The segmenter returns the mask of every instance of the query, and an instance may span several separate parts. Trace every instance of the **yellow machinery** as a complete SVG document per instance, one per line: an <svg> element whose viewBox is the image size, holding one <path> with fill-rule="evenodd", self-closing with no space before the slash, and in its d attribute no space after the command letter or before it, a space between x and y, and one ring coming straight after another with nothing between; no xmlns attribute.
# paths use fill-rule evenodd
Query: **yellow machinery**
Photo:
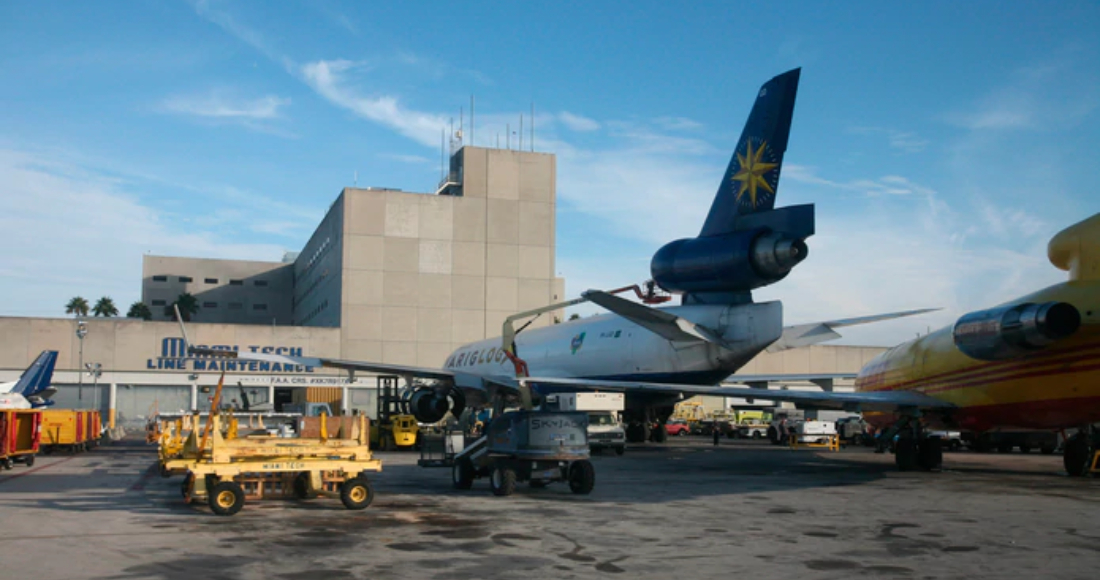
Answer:
<svg viewBox="0 0 1100 580"><path fill-rule="evenodd" d="M675 405L672 417L685 420L690 424L692 424L707 417L706 409L703 403L699 401L688 400Z"/></svg>
<svg viewBox="0 0 1100 580"><path fill-rule="evenodd" d="M415 417L408 413L407 402L399 395L398 382L400 377L390 376L379 376L378 381L376 414L377 420L372 426L370 437L372 448L385 451L391 449L404 450L416 448L419 442L419 425Z"/></svg>
<svg viewBox="0 0 1100 580"><path fill-rule="evenodd" d="M225 425L217 410L222 384L219 380L210 415L200 430L198 414L190 418L190 425L185 425L184 418L161 425L160 448L162 474L186 472L181 491L186 501L206 501L217 515L233 515L242 509L245 500L277 496L294 496L304 499L319 496L339 497L347 509L365 509L373 500L373 490L365 474L369 471L381 471L381 462L372 458L369 446L369 419L364 415L331 419L325 416L303 419L303 432L317 432L317 437L284 438L265 434L238 437L238 419L231 417ZM184 439L181 433L189 428L190 432ZM332 424L337 424L333 434Z"/></svg>

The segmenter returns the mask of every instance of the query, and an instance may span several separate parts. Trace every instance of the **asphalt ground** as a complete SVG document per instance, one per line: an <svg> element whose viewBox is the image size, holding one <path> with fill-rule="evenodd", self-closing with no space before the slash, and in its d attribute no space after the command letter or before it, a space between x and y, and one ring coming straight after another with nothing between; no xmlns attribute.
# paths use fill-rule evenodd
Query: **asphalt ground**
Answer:
<svg viewBox="0 0 1100 580"><path fill-rule="evenodd" d="M256 501L234 517L214 516L206 505L184 505L179 492L181 477L162 479L153 468L155 449L138 442L122 442L83 454L41 456L33 467L0 472L0 578L69 579L79 578L156 579L315 579L660 578L667 579L754 578L1095 578L1100 562L1100 479L1065 477L1059 455L946 453L943 473L896 473L891 456L856 447L837 452L785 449L760 442L724 440L715 448L708 437L687 437L663 445L632 446L622 458L611 453L594 456L597 484L591 496L574 496L562 483L538 490L522 485L514 497L493 497L486 480L478 480L469 492L451 488L449 470L418 468L414 453L380 453L384 471L373 477L376 494L373 505L364 511L348 511L335 499Z"/></svg>

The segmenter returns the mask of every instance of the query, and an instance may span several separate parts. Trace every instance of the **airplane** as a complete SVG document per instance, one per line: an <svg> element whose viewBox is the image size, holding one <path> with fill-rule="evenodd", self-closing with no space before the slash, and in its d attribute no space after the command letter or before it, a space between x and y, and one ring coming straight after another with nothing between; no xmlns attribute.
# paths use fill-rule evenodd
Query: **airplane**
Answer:
<svg viewBox="0 0 1100 580"><path fill-rule="evenodd" d="M51 379L58 355L58 351L43 351L37 358L24 372L18 380L0 384L0 409L26 409L50 406L55 402L48 400L56 392L56 388L50 386Z"/></svg>
<svg viewBox="0 0 1100 580"><path fill-rule="evenodd" d="M402 376L407 384L409 410L421 423L438 423L449 411L457 418L465 407L520 405L530 409L538 398L558 390L583 390L598 382L603 390L625 390L627 441L664 440L667 435L663 426L688 386L697 390L712 389L762 351L809 345L839 336L834 328L927 312L918 310L783 328L781 302L753 302L751 290L779 282L809 254L805 240L814 233L814 208L812 204L774 208L782 161L787 146L801 69L793 69L766 82L760 89L698 237L673 241L659 249L651 260L652 281L664 291L680 295L680 305L655 308L603 291L587 291L578 299L537 310L546 311L582 301L594 302L610 313L518 332L506 321L501 337L465 344L449 356L441 369L372 362L227 351L191 344L181 326L189 354L305 365ZM669 389L625 388L632 384L671 385Z"/></svg>

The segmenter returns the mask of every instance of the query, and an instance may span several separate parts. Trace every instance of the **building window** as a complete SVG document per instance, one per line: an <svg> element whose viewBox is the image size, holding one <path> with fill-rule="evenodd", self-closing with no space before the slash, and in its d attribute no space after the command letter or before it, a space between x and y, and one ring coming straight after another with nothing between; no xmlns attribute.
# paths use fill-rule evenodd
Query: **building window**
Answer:
<svg viewBox="0 0 1100 580"><path fill-rule="evenodd" d="M253 309L257 311L266 311L267 309L267 305L265 304L253 304Z"/></svg>
<svg viewBox="0 0 1100 580"><path fill-rule="evenodd" d="M151 278L155 282L167 282L167 276L165 275L156 275Z"/></svg>
<svg viewBox="0 0 1100 580"><path fill-rule="evenodd" d="M231 279L229 283L230 285L235 286L242 286L244 281L240 280L233 280Z"/></svg>
<svg viewBox="0 0 1100 580"><path fill-rule="evenodd" d="M243 309L243 303L237 302L232 302L228 303L228 309L231 310L239 310Z"/></svg>
<svg viewBox="0 0 1100 580"><path fill-rule="evenodd" d="M203 308L216 308L217 306L217 302L203 302Z"/></svg>
<svg viewBox="0 0 1100 580"><path fill-rule="evenodd" d="M166 301L164 300L153 300L152 302L152 306L166 306Z"/></svg>
<svg viewBox="0 0 1100 580"><path fill-rule="evenodd" d="M181 283L190 283L192 282L192 278L187 276L180 276L177 280Z"/></svg>
<svg viewBox="0 0 1100 580"><path fill-rule="evenodd" d="M258 287L264 287L268 286L268 282L264 280L254 280L254 285Z"/></svg>
<svg viewBox="0 0 1100 580"><path fill-rule="evenodd" d="M207 284L216 284L218 283L218 279L216 278L205 278L204 282Z"/></svg>

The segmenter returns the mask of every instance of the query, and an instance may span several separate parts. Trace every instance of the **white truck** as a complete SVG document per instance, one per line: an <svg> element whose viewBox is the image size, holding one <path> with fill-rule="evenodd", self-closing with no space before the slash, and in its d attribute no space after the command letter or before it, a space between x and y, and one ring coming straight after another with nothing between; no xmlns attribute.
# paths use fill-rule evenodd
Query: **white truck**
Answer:
<svg viewBox="0 0 1100 580"><path fill-rule="evenodd" d="M594 450L613 449L619 456L625 452L625 431L620 420L620 416L624 408L625 398L623 393L594 393L580 392L578 393L561 393L548 395L544 407L548 410L571 411L582 411L588 414L588 436L590 448Z"/></svg>

